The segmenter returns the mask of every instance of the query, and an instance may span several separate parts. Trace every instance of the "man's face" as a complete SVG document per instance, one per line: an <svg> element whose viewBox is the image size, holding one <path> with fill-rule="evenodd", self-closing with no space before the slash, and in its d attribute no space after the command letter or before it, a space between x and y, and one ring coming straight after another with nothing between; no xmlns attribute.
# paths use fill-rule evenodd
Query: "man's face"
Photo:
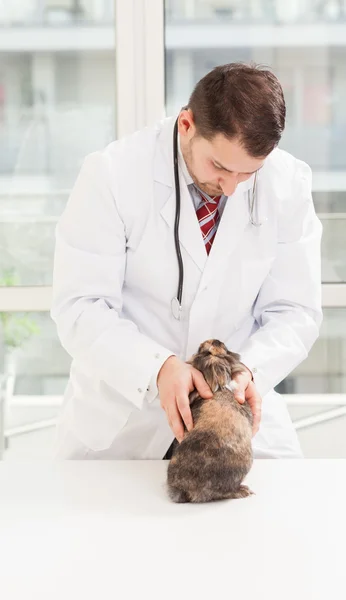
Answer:
<svg viewBox="0 0 346 600"><path fill-rule="evenodd" d="M265 157L259 158L251 157L240 144L236 138L230 140L221 134L218 134L210 141L197 135L191 110L183 110L179 117L179 129L181 148L189 173L197 186L211 196L224 195L231 196L239 183L248 179L259 169L263 166Z"/></svg>

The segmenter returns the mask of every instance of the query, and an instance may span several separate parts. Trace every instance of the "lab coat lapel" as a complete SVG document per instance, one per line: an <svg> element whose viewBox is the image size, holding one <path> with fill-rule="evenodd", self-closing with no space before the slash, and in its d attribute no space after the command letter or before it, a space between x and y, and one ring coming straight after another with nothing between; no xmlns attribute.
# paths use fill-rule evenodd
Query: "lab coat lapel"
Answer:
<svg viewBox="0 0 346 600"><path fill-rule="evenodd" d="M157 150L155 156L154 176L155 180L171 188L171 192L168 197L160 212L163 218L171 229L174 236L174 231L176 200L174 181L173 154L173 130L175 118L164 121L162 127L158 140ZM207 256L193 202L189 191L183 176L179 170L181 205L179 231L179 240L181 245L186 251L202 272L207 262Z"/></svg>
<svg viewBox="0 0 346 600"><path fill-rule="evenodd" d="M222 279L222 271L226 268L231 255L235 250L249 222L249 216L247 196L247 191L251 185L252 177L251 181L240 184L234 194L227 198L223 213L218 228L204 271L201 286L205 286L213 279L219 277L220 282Z"/></svg>
<svg viewBox="0 0 346 600"><path fill-rule="evenodd" d="M207 262L207 256L200 228L191 196L185 183L180 176L181 202L181 210L179 228L179 241L201 271L203 271ZM171 194L161 211L162 216L172 230L172 236L174 233L175 211L176 202L175 191L174 187Z"/></svg>

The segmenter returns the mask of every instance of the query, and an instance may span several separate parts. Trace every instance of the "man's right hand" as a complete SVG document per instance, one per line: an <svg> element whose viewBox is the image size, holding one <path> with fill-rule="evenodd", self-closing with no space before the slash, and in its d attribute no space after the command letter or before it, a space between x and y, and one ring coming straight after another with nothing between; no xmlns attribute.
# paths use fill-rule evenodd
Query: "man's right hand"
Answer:
<svg viewBox="0 0 346 600"><path fill-rule="evenodd" d="M165 410L169 424L175 436L180 443L184 437L184 431L183 420L189 432L193 427L193 423L189 400L189 394L196 388L202 398L209 399L213 397L213 395L201 372L196 369L175 356L171 356L165 362L158 373L157 382L161 406Z"/></svg>

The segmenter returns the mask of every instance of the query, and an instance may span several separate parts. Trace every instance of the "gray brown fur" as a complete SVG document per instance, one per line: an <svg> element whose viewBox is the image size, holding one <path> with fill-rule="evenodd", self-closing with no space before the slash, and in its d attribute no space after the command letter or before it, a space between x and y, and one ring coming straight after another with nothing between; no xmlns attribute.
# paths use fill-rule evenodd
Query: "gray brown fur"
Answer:
<svg viewBox="0 0 346 600"><path fill-rule="evenodd" d="M201 371L214 394L213 399L203 400L196 390L189 395L194 426L190 432L185 431L185 437L180 444L176 441L168 468L167 481L169 497L175 502L205 502L223 499L240 498L253 494L247 486L241 485L252 465L253 459L251 442L252 432L252 413L247 402L242 405L234 398L234 393L225 387L235 375L245 370L240 361L240 356L229 351L223 343L218 340L208 340L200 345L198 353L188 362Z"/></svg>

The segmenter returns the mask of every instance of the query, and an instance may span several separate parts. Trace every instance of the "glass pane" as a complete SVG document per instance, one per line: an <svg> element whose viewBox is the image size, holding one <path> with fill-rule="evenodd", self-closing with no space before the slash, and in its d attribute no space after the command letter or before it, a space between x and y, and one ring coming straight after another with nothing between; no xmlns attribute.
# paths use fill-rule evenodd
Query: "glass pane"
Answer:
<svg viewBox="0 0 346 600"><path fill-rule="evenodd" d="M11 3L3 2L0 6L0 25L31 26L43 25L54 26L59 26L68 24L79 25L89 25L107 24L113 17L114 0L21 0L15 0L10 4L13 6L6 6Z"/></svg>
<svg viewBox="0 0 346 600"><path fill-rule="evenodd" d="M346 308L335 309L329 308L324 310L324 318L321 329L320 336L310 352L308 358L302 363L277 387L277 391L285 393L310 394L319 394L324 393L329 394L338 393L346 393Z"/></svg>
<svg viewBox="0 0 346 600"><path fill-rule="evenodd" d="M322 278L325 283L342 282L346 281L346 243L345 239L346 229L346 192L340 191L315 191L313 195L316 209L319 215L323 225L322 250ZM331 185L335 184L335 179L331 181ZM340 173L335 174L340 176Z"/></svg>
<svg viewBox="0 0 346 600"><path fill-rule="evenodd" d="M335 215L325 216L321 217L323 228L322 251L322 269L323 279L324 283L341 282L346 282L346 243L345 239L346 235L346 212L343 216Z"/></svg>
<svg viewBox="0 0 346 600"><path fill-rule="evenodd" d="M166 18L169 23L191 22L212 23L262 24L272 23L281 24L334 22L346 21L346 9L344 1L324 0L325 1L309 0L302 1L292 0L286 3L280 0L166 0Z"/></svg>
<svg viewBox="0 0 346 600"><path fill-rule="evenodd" d="M29 313L7 312L0 314L0 372L5 375L10 373L15 375L13 390L14 395L36 396L43 397L47 395L63 395L67 383L71 359L62 347L58 339L55 324L50 317L49 313Z"/></svg>
<svg viewBox="0 0 346 600"><path fill-rule="evenodd" d="M0 459L5 444L4 458L11 460L34 458L35 459L44 459L53 457L53 448L55 436L55 423L60 411L64 392L68 379L71 359L61 346L56 333L56 328L48 313L0 313Z"/></svg>
<svg viewBox="0 0 346 600"><path fill-rule="evenodd" d="M0 282L11 281L10 285L51 285L55 224L65 204L85 155L104 146L114 138L115 57L114 44L113 0L25 0L21 2L0 3L0 250ZM82 25L92 26L87 36L75 38ZM47 38L47 30L53 33Z"/></svg>
<svg viewBox="0 0 346 600"><path fill-rule="evenodd" d="M340 26L346 24L346 3L330 1L282 2L278 0L250 0L246 1L222 0L184 1L166 0L166 107L168 115L176 113L187 101L197 81L217 65L238 61L252 61L270 66L283 84L287 107L287 122L280 146L308 163L313 171L313 198L324 226L323 250L323 282L346 282L346 159L346 59L345 30L340 37Z"/></svg>

